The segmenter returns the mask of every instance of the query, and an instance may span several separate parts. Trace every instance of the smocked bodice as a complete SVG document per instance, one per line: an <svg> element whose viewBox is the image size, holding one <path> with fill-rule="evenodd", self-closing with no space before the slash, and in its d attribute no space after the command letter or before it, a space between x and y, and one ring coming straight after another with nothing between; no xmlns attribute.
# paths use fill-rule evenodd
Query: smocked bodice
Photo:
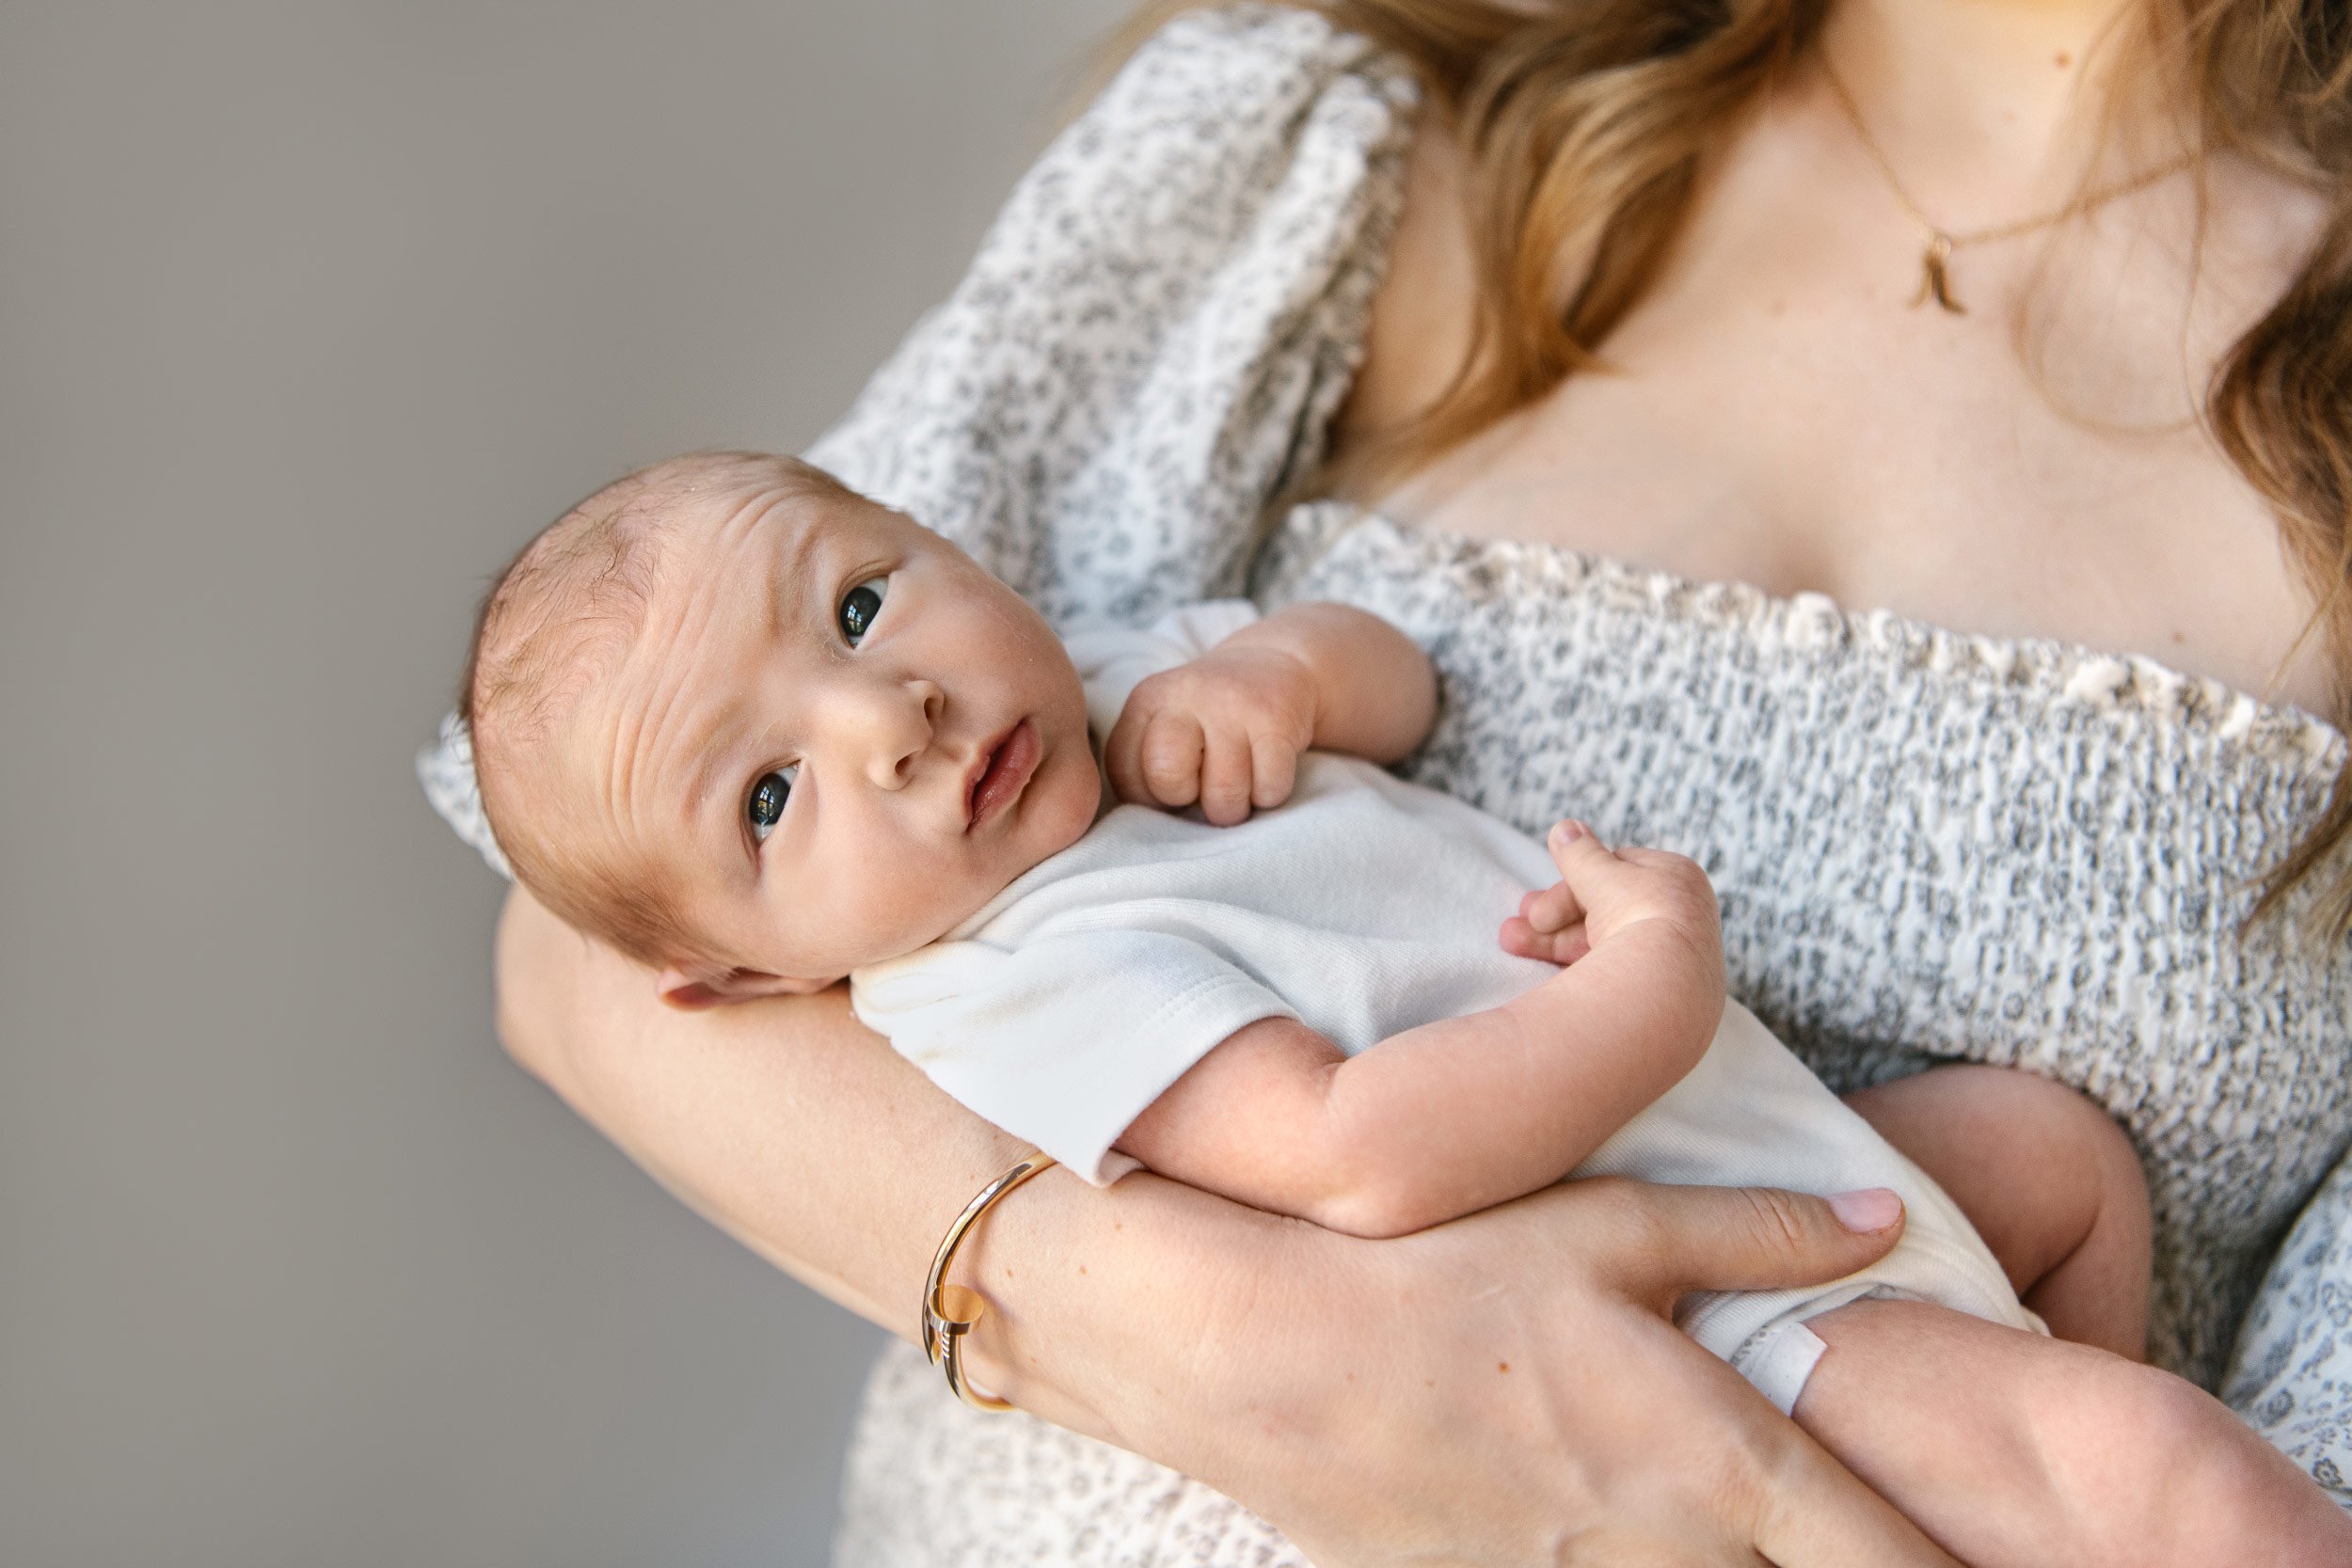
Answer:
<svg viewBox="0 0 2352 1568"><path fill-rule="evenodd" d="M2084 1089L2129 1129L2149 1168L2155 1215L2154 1355L2211 1383L2280 1230L2352 1137L2352 1076L2345 1073L2352 965L2275 918L2241 934L2258 871L2277 862L2321 810L2344 741L2321 721L2155 666L2057 643L1995 641L1732 584L1699 584L1555 547L1422 532L1338 503L1299 508L1277 532L1254 577L1261 597L1344 599L1393 620L1430 650L1445 682L1444 714L1408 772L1534 832L1572 813L1618 841L1671 847L1706 865L1722 898L1730 987L1836 1087L1856 1087L1948 1058L2018 1066Z"/></svg>

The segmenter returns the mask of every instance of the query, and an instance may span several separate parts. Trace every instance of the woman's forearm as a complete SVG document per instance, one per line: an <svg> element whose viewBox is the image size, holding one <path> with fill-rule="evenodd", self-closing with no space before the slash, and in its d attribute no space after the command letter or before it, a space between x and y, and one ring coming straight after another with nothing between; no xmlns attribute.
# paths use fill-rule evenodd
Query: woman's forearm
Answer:
<svg viewBox="0 0 2352 1568"><path fill-rule="evenodd" d="M906 1333L928 1259L915 1238L933 1216L943 1229L963 1200L948 1196L960 1183L972 1190L1020 1151L1015 1142L927 1089L920 1074L859 1026L837 996L780 998L689 1014L660 1006L651 975L574 933L523 892L511 895L499 935L500 1031L511 1053L691 1208L818 1291L886 1328Z"/></svg>
<svg viewBox="0 0 2352 1568"><path fill-rule="evenodd" d="M501 919L498 961L501 1033L513 1055L690 1207L803 1283L903 1338L914 1337L922 1285L937 1240L975 1192L1027 1148L961 1106L852 1017L843 993L769 999L690 1015L659 1005L651 975L572 932L519 890ZM958 1255L958 1278L983 1287L995 1306L970 1343L975 1379L1047 1418L1130 1447L1159 1449L1167 1439L1136 1430L1154 1417L1153 1389L1125 1383L1136 1336L1132 1302L1163 1299L1162 1328L1195 1343L1210 1325L1187 1320L1232 1297L1232 1282L1263 1261L1253 1248L1312 1248L1321 1233L1164 1181L1135 1178L1104 1194L1065 1172L1050 1171L995 1208Z"/></svg>

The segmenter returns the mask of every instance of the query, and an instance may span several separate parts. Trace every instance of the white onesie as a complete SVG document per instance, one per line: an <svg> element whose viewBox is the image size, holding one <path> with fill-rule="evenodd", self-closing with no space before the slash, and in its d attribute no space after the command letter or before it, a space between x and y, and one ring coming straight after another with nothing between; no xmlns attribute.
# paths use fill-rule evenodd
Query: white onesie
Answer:
<svg viewBox="0 0 2352 1568"><path fill-rule="evenodd" d="M1202 1055L1243 1026L1267 1016L1295 1016L1352 1055L1421 1022L1491 1007L1557 973L1550 965L1504 954L1495 933L1525 892L1559 879L1547 850L1502 821L1359 760L1316 752L1302 758L1291 801L1232 828L1131 804L1115 807L1073 847L1034 867L938 942L850 975L855 1012L961 1103L1101 1185L1138 1166L1109 1148L1135 1117ZM1886 1185L1902 1195L1908 1222L1901 1243L1878 1264L1829 1285L1795 1291L1710 1293L1686 1300L1678 1323L1788 1412L1825 1347L1804 1321L1870 1293L1916 1297L2017 1327L2045 1332L1951 1199L1834 1095L1744 1008L1730 1002L1712 1044L1691 1073L1599 1147L1572 1175L1622 1174L1667 1183L1770 1185L1820 1194ZM1081 631L1066 642L1085 684L1091 728L1105 736L1133 687L1146 676L1196 657L1256 616L1250 604L1220 602L1181 610L1149 630Z"/></svg>

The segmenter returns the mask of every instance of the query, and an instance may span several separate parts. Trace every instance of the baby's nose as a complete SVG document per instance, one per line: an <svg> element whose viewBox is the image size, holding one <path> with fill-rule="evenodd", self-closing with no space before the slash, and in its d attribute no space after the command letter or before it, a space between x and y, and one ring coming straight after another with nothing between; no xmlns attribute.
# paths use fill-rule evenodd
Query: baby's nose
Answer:
<svg viewBox="0 0 2352 1568"><path fill-rule="evenodd" d="M866 754L868 778L877 787L893 791L904 788L915 776L921 758L930 748L946 700L943 688L919 676L893 683L873 705L867 717L871 731Z"/></svg>

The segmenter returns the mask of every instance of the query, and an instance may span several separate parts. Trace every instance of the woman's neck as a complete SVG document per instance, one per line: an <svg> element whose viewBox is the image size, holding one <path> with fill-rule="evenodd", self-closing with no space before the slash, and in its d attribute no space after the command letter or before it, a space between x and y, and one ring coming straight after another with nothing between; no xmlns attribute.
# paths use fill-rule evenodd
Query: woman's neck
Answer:
<svg viewBox="0 0 2352 1568"><path fill-rule="evenodd" d="M1851 94L1868 130L1920 206L1954 229L2000 221L2063 202L2090 182L2126 177L2184 149L2180 120L2157 82L2131 67L2141 0L1838 0L1824 25L1821 54Z"/></svg>

